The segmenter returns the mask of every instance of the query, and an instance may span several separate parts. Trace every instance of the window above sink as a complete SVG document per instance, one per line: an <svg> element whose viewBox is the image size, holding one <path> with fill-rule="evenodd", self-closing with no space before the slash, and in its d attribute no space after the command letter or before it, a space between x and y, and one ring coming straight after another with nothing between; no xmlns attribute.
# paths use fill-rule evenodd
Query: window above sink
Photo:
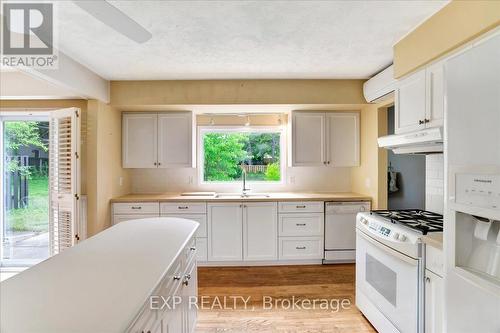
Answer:
<svg viewBox="0 0 500 333"><path fill-rule="evenodd" d="M246 182L275 183L282 183L284 178L285 155L284 132L281 126L200 126L198 132L198 161L199 179L206 184L222 184L241 183L243 172L246 171ZM219 193L222 196L231 195L226 193ZM235 196L240 196L240 193L234 193Z"/></svg>

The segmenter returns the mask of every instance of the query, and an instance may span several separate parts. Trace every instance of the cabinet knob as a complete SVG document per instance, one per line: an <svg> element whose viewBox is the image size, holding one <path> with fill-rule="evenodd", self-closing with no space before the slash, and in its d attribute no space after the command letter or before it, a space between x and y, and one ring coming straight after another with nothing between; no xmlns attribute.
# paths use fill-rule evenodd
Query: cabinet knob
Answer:
<svg viewBox="0 0 500 333"><path fill-rule="evenodd" d="M327 164L330 164L330 161L328 161Z"/></svg>
<svg viewBox="0 0 500 333"><path fill-rule="evenodd" d="M419 124L421 125L425 123L424 120L419 120Z"/></svg>
<svg viewBox="0 0 500 333"><path fill-rule="evenodd" d="M190 247L191 252L192 251L196 251L196 247Z"/></svg>
<svg viewBox="0 0 500 333"><path fill-rule="evenodd" d="M172 278L176 281L177 281L181 279L181 277L177 275L176 275Z"/></svg>
<svg viewBox="0 0 500 333"><path fill-rule="evenodd" d="M429 123L430 121L430 119L424 119L425 124L426 123Z"/></svg>
<svg viewBox="0 0 500 333"><path fill-rule="evenodd" d="M157 164L155 161L154 163L155 167Z"/></svg>
<svg viewBox="0 0 500 333"><path fill-rule="evenodd" d="M425 281L426 283L430 283L430 278L429 277L425 277Z"/></svg>

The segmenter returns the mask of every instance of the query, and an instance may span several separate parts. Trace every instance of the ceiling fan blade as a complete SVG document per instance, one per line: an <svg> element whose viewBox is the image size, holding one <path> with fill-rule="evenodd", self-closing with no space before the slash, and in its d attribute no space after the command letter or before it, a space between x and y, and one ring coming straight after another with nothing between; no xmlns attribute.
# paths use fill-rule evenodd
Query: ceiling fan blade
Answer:
<svg viewBox="0 0 500 333"><path fill-rule="evenodd" d="M152 38L152 34L135 21L120 10L105 0L74 0L73 2L78 6L93 16L100 21L132 40L138 43L143 43Z"/></svg>

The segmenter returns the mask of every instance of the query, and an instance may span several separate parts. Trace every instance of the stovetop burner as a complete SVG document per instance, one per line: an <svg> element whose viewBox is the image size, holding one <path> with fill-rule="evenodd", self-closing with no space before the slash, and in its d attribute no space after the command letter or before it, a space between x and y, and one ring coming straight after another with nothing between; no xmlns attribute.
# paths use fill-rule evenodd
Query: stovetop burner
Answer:
<svg viewBox="0 0 500 333"><path fill-rule="evenodd" d="M389 220L393 223L397 224L401 224L418 231L425 235L429 232L443 232L443 216L432 212L416 209L408 209L404 210L375 210L370 212Z"/></svg>

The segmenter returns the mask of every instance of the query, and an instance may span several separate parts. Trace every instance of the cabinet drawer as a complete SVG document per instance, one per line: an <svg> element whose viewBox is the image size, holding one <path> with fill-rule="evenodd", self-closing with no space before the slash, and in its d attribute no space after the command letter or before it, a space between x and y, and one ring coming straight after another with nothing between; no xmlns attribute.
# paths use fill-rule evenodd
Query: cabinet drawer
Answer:
<svg viewBox="0 0 500 333"><path fill-rule="evenodd" d="M426 245L426 269L427 269L438 275L442 277L444 273L444 269L443 252L441 249L436 248L432 246Z"/></svg>
<svg viewBox="0 0 500 333"><path fill-rule="evenodd" d="M178 213L174 214L161 214L162 217L173 217L182 218L186 219L193 220L199 223L200 225L196 233L196 237L207 237L207 219L206 215L202 214L183 214Z"/></svg>
<svg viewBox="0 0 500 333"><path fill-rule="evenodd" d="M322 259L324 254L323 245L323 237L280 237L279 242L279 260L288 260L301 259L305 260L310 259Z"/></svg>
<svg viewBox="0 0 500 333"><path fill-rule="evenodd" d="M156 214L137 214L135 215L114 215L113 218L113 222L112 220L113 225L117 224L121 222L138 219L149 218L158 217L158 215Z"/></svg>
<svg viewBox="0 0 500 333"><path fill-rule="evenodd" d="M113 214L159 214L159 202L143 202L141 203L113 203Z"/></svg>
<svg viewBox="0 0 500 333"><path fill-rule="evenodd" d="M193 203L180 202L176 203L160 203L160 210L162 214L168 214L173 213L180 214L178 213L195 214L206 214L206 203Z"/></svg>
<svg viewBox="0 0 500 333"><path fill-rule="evenodd" d="M279 213L296 212L324 212L324 202L320 201L308 201L304 202L280 202L279 205Z"/></svg>
<svg viewBox="0 0 500 333"><path fill-rule="evenodd" d="M287 214L279 214L279 236L322 236L324 228L324 213L289 213Z"/></svg>
<svg viewBox="0 0 500 333"><path fill-rule="evenodd" d="M196 238L196 245L197 257L197 261L202 262L206 262L208 259L208 250L207 246L208 246L207 238Z"/></svg>

